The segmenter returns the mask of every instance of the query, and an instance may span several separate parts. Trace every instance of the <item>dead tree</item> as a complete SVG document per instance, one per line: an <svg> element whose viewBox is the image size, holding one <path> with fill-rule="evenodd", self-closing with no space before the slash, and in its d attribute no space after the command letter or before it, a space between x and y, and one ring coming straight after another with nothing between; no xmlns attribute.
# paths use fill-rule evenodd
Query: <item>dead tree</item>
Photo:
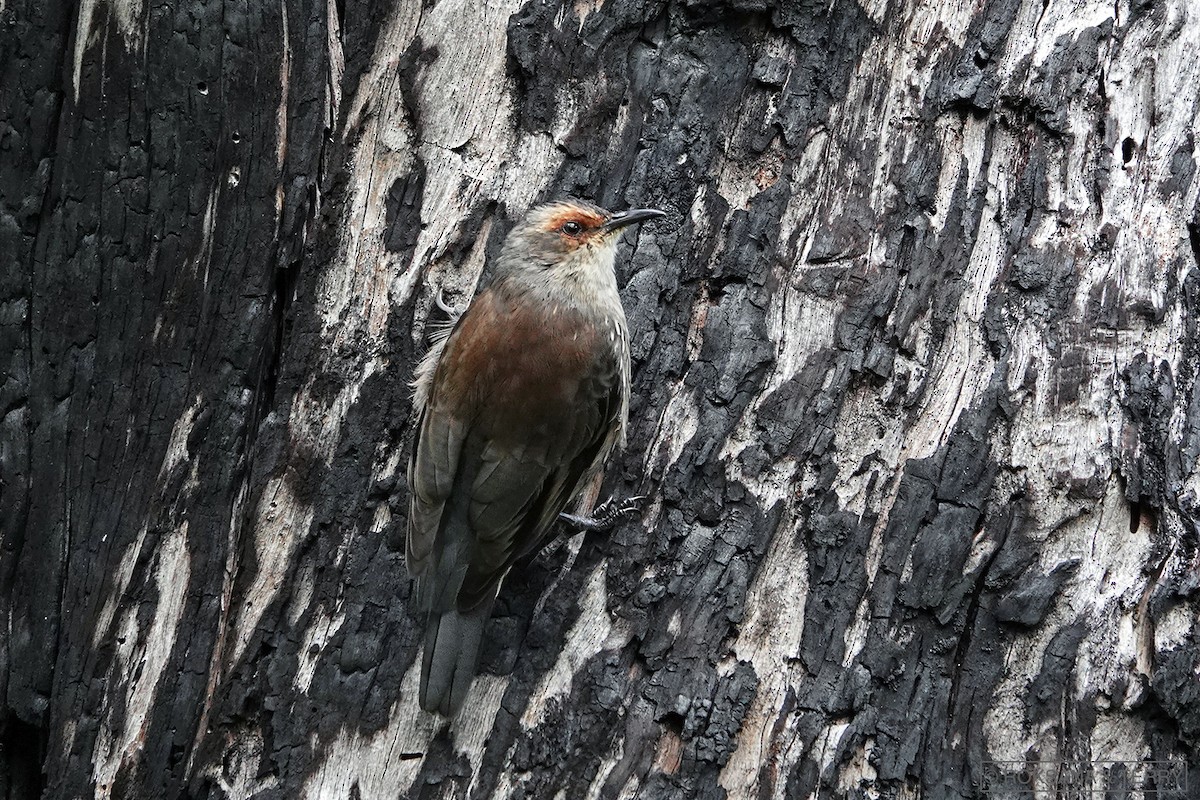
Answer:
<svg viewBox="0 0 1200 800"><path fill-rule="evenodd" d="M638 798L981 797L999 762L1171 761L1200 773L1198 512L1200 256L1196 138L1200 100L1200 17L1192 0L665 1L591 0L181 2L0 0L0 612L0 784L5 798ZM574 536L524 565L502 593L471 702L451 728L415 708L419 622L409 616L402 548L411 369L424 348L435 291L465 301L514 220L533 202L570 193L611 207L658 206L672 215L625 246L620 277L634 344L630 447L610 465L604 492L650 495L645 512L607 536Z"/></svg>

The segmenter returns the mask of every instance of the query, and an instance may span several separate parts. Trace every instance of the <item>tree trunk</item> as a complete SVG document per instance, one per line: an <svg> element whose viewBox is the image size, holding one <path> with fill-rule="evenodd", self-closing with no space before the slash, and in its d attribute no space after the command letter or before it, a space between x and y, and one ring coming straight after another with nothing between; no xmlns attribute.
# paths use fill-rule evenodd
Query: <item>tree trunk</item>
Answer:
<svg viewBox="0 0 1200 800"><path fill-rule="evenodd" d="M661 3L638 0L282 3L0 0L0 606L8 629L0 650L0 795L6 798L640 798L979 797L1025 767L1047 782L1054 762L1165 761L1200 782L1200 335L1200 215L1196 144L1200 98L1200 13L1192 0L812 0ZM643 515L608 534L567 537L516 570L502 590L470 701L451 725L416 708L421 622L410 615L403 552L412 368L424 349L436 290L464 303L513 223L532 203L571 193L614 209L652 205L670 212L621 249L617 265L634 345L629 447L610 463L604 493L649 495ZM1096 768L1097 781L1145 780L1130 766Z"/></svg>

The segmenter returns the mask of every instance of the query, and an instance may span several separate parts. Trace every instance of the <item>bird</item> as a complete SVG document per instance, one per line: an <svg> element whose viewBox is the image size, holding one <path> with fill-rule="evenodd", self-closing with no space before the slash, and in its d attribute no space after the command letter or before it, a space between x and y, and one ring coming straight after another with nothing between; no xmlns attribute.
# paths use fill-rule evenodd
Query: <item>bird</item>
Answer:
<svg viewBox="0 0 1200 800"><path fill-rule="evenodd" d="M624 442L630 391L630 350L627 323L615 278L615 252L620 233L636 223L666 216L661 210L642 207L615 214L584 201L569 198L534 206L507 236L494 265L492 279L422 359L413 378L416 433L407 469L410 498L405 559L418 612L427 616L418 701L423 709L451 718L461 708L477 670L483 631L502 582L516 561L540 549L559 514L602 467L609 453Z"/></svg>

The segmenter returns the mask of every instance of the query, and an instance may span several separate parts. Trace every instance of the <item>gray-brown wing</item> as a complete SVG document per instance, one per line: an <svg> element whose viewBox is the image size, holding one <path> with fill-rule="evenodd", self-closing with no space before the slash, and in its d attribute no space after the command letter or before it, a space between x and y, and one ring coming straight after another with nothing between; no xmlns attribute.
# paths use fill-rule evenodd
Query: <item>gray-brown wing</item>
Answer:
<svg viewBox="0 0 1200 800"><path fill-rule="evenodd" d="M484 448L480 468L472 485L470 519L476 534L476 545L459 594L459 609L470 608L489 596L515 560L536 550L566 505L601 465L617 438L626 390L616 361L602 362L579 383L574 415L564 416L559 429L516 450L502 451L494 446Z"/></svg>
<svg viewBox="0 0 1200 800"><path fill-rule="evenodd" d="M416 369L413 383L415 408L418 418L407 470L410 495L409 516L406 540L406 565L409 576L417 580L416 592L420 606L427 610L433 606L429 592L432 587L431 575L436 569L443 543L441 533L447 502L453 493L468 427L463 420L435 402L432 397L438 366L446 350L453 347L455 325L446 335L435 337L435 342Z"/></svg>
<svg viewBox="0 0 1200 800"><path fill-rule="evenodd" d="M439 533L446 504L451 495L458 472L463 443L467 432L465 424L452 416L426 407L422 410L409 464L410 511L406 547L406 566L411 577L420 578L428 571L429 562L438 546Z"/></svg>

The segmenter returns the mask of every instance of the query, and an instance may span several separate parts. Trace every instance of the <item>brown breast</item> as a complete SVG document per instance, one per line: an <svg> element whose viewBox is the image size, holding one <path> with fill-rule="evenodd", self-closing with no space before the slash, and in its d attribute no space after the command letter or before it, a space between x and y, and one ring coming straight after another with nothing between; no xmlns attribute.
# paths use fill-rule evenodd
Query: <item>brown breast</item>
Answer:
<svg viewBox="0 0 1200 800"><path fill-rule="evenodd" d="M498 445L528 444L545 437L556 437L570 427L583 382L604 366L597 362L607 356L606 340L577 310L491 288L478 296L447 343L435 381L433 402L460 418L470 420L473 428Z"/></svg>

